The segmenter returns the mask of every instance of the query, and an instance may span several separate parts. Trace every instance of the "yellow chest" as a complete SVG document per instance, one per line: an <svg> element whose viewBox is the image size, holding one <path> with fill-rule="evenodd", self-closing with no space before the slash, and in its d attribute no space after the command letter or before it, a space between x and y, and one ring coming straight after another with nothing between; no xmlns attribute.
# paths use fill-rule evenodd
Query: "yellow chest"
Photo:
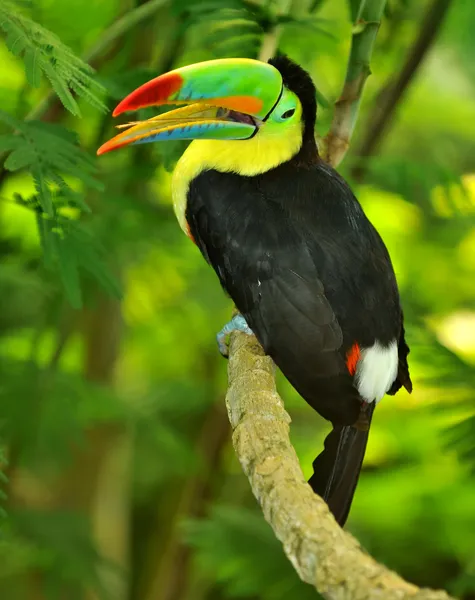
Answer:
<svg viewBox="0 0 475 600"><path fill-rule="evenodd" d="M260 132L250 140L196 140L191 143L177 164L173 174L172 187L174 210L180 225L184 232L188 234L188 230L185 216L188 192L191 181L199 175L204 170L211 169L223 172L231 172L246 176L253 176L266 172L291 158L297 153L302 142L302 133L300 125L287 132L285 136L275 135L261 136Z"/></svg>

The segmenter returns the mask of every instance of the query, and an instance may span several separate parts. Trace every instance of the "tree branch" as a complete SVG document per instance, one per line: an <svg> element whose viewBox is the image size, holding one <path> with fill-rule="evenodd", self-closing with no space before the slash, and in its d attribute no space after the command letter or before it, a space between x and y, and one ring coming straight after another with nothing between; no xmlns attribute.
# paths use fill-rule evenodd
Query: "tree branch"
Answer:
<svg viewBox="0 0 475 600"><path fill-rule="evenodd" d="M361 0L359 9L354 23L351 49L344 86L340 98L335 104L335 112L330 130L325 139L325 148L323 154L325 160L335 167L342 161L348 149L351 137L355 127L365 83L371 73L370 62L374 44L381 22L386 0Z"/></svg>
<svg viewBox="0 0 475 600"><path fill-rule="evenodd" d="M370 121L368 129L359 149L354 152L358 157L366 157L374 154L394 115L396 108L415 76L424 58L434 42L450 6L452 0L434 0L427 10L417 37L413 46L409 51L397 78L391 77L388 83L378 96L377 100L370 113ZM362 176L362 166L355 175Z"/></svg>
<svg viewBox="0 0 475 600"><path fill-rule="evenodd" d="M241 333L231 335L230 356L228 370L229 384L226 400L227 409L233 432L233 444L244 471L249 478L253 492L261 506L265 517L282 543L286 554L302 580L312 585L327 600L454 600L445 592L419 588L403 580L400 576L378 563L363 550L356 539L339 527L322 499L315 495L305 480L296 453L289 440L290 419L276 390L273 361L266 356L255 338Z"/></svg>

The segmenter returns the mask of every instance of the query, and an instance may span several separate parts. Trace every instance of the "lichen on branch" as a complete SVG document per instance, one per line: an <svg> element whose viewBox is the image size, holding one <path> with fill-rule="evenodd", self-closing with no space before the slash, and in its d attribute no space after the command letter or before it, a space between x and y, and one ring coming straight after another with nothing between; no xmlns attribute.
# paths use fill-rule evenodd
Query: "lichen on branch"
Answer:
<svg viewBox="0 0 475 600"><path fill-rule="evenodd" d="M262 508L264 516L283 545L284 551L303 581L314 586L323 597L329 600L455 600L445 592L419 588L405 581L398 575L377 562L363 550L355 538L340 528L323 500L314 494L304 477L295 451L289 440L290 418L276 390L273 361L263 352L255 337L240 333L233 333L231 337L228 371L229 381L226 404L233 432L233 444L242 467L250 482L254 494Z"/></svg>

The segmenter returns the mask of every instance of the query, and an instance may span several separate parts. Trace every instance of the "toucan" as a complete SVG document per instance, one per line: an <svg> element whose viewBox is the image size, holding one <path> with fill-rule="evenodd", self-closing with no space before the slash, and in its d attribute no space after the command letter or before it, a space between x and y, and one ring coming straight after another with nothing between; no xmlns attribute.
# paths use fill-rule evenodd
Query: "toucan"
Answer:
<svg viewBox="0 0 475 600"><path fill-rule="evenodd" d="M308 72L284 55L265 62L241 58L211 60L179 68L148 81L121 101L114 111L113 116L147 107L176 104L180 107L144 121L134 122L98 150L99 154L133 144L181 139L193 140L175 167L172 184L175 213L183 230L198 247L240 312L217 334L221 351L226 354L225 336L234 329L253 334L299 394L333 426L315 463L309 485L325 500L340 525L345 525L361 469L374 408L386 393L394 394L402 387L412 390L407 358L409 350L405 340L402 309L395 275L387 248L344 179L319 156L314 131L317 107L315 87Z"/></svg>

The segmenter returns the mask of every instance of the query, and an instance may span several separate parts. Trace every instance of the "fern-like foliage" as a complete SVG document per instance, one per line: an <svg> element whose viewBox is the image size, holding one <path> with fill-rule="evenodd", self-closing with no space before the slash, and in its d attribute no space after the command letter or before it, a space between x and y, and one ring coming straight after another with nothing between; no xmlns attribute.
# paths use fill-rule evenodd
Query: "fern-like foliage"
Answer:
<svg viewBox="0 0 475 600"><path fill-rule="evenodd" d="M443 430L443 439L447 449L455 451L462 462L467 465L471 472L475 474L475 404L473 392L475 385L475 369L437 339L436 335L420 322L418 327L412 327L412 349L418 361L426 366L426 374L421 381L430 388L453 392L457 395L458 401L449 400L438 405L435 410L442 412L449 412L454 423Z"/></svg>
<svg viewBox="0 0 475 600"><path fill-rule="evenodd" d="M50 269L58 271L69 300L73 307L78 308L82 307L81 273L87 273L95 279L108 293L117 298L121 298L121 291L120 287L105 261L106 253L101 245L86 225L76 220L59 215L52 219L42 212L37 210L37 222L44 254L45 266ZM29 207L35 204L35 197L26 201Z"/></svg>
<svg viewBox="0 0 475 600"><path fill-rule="evenodd" d="M90 156L80 148L75 134L58 125L44 123L37 121L23 122L0 110L0 121L12 128L12 133L0 135L0 151L5 151L10 153L5 162L4 166L7 170L14 171L27 168L32 175L38 195L38 200L43 211L50 217L55 217L53 198L55 191L82 210L89 211L80 194L73 191L61 175L76 177L86 186L101 190L101 186L93 176L96 167Z"/></svg>
<svg viewBox="0 0 475 600"><path fill-rule="evenodd" d="M311 31L312 35L319 34L334 37L326 28L327 21L317 17L310 12L301 18L291 14L282 15L276 13L272 3L259 4L250 0L211 0L204 2L200 0L174 0L173 6L176 12L185 17L185 26L206 25L207 33L204 41L211 51L218 56L242 56L257 57L262 41L262 36L276 27L290 25Z"/></svg>
<svg viewBox="0 0 475 600"><path fill-rule="evenodd" d="M105 92L102 86L93 79L93 69L74 54L57 36L23 14L21 7L25 4L20 2L15 3L11 0L0 0L0 28L5 34L7 47L14 55L23 57L28 83L33 87L39 87L41 80L41 74L45 76L67 110L76 115L80 114L79 108L72 92L83 98L92 105L101 110L106 110L106 106L99 97Z"/></svg>
<svg viewBox="0 0 475 600"><path fill-rule="evenodd" d="M80 280L80 271L86 271L115 296L120 295L118 287L102 259L103 251L86 226L75 219L66 217L64 208L72 207L86 212L90 212L81 192L74 187L87 187L99 190L103 187L94 177L95 166L91 157L79 147L75 134L58 125L34 121L23 122L0 110L0 121L12 128L12 132L0 136L0 151L9 152L4 167L12 172L27 168L33 177L36 193L30 198L16 197L17 201L36 213L46 268L57 270L72 306L80 307L82 303Z"/></svg>
<svg viewBox="0 0 475 600"><path fill-rule="evenodd" d="M174 0L173 5L174 10L182 17L183 26L187 29L197 27L204 27L206 34L204 40L205 45L214 55L223 57L228 56L242 56L257 57L262 37L269 25L269 14L260 5L252 4L243 0L210 0L206 2L182 0Z"/></svg>

